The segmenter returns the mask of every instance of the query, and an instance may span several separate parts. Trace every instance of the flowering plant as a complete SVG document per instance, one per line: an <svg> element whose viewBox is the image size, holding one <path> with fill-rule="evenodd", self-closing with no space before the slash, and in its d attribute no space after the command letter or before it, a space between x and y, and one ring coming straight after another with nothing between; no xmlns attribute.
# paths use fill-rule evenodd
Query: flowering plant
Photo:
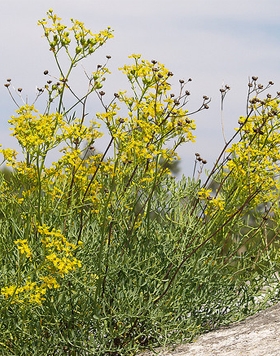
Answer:
<svg viewBox="0 0 280 356"><path fill-rule="evenodd" d="M130 55L130 63L120 69L127 78L131 89L118 91L109 99L104 88L105 77L110 74L107 64L111 57L106 55L106 63L98 66L88 77L88 88L82 96L77 94L71 75L77 66L114 36L110 27L94 35L81 21L71 20L71 27L66 26L52 10L48 10L46 19L39 21L58 68L58 76L44 71L47 80L33 104L18 105L11 90L12 84L10 78L5 85L18 108L9 121L12 131L21 148L20 154L13 149L0 148L4 163L13 170L10 176L0 173L1 274L0 278L2 351L6 354L117 355L133 355L139 350L192 338L199 333L240 318L264 306L276 296L275 291L266 292L266 300L258 304L254 298L263 294L263 287L277 281L279 262L278 233L279 227L279 94L260 99L260 94L272 86L272 81L264 88L254 76L249 84L246 116L241 117L235 134L225 145L213 168L204 182L195 176L176 180L171 171L179 159L177 149L180 145L193 142L195 126L192 114L209 108L210 99L204 95L200 108L191 113L186 108L190 95L188 81L180 80L178 93L174 94L170 83L173 73L157 60L147 61L137 54ZM87 106L92 94L96 94L101 109L89 120ZM42 95L47 95L47 105L42 111L37 108L37 99ZM195 169L199 164L199 175L207 162L196 152ZM107 146L101 154L96 149L101 138L107 141ZM221 89L222 101L229 88ZM69 60L66 65L61 59L61 54ZM107 135L103 135L101 128L106 128ZM56 161L48 163L55 155Z"/></svg>

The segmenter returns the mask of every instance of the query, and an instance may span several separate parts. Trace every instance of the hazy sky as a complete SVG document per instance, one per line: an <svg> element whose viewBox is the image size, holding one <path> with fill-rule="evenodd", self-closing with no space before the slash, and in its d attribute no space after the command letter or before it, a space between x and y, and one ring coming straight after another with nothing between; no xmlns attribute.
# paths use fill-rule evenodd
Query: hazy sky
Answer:
<svg viewBox="0 0 280 356"><path fill-rule="evenodd" d="M112 93L127 88L126 82L118 72L117 67L129 62L128 55L132 53L141 53L146 60L155 59L166 65L174 74L174 93L179 79L193 78L188 88L191 93L189 109L194 110L200 103L203 95L208 95L212 100L209 110L203 112L196 117L197 129L197 143L185 145L179 152L182 158L181 169L187 174L192 171L194 153L198 151L208 162L207 168L210 169L212 163L223 145L223 140L221 132L220 94L219 90L223 83L232 87L225 101L224 120L227 139L235 126L239 116L245 113L247 85L249 76L256 75L264 85L271 79L275 84L270 92L273 94L280 89L280 19L280 0L163 0L81 0L77 1L67 0L10 0L1 2L0 25L0 46L1 50L0 65L0 115L0 142L6 147L12 146L13 142L9 135L7 120L14 113L15 107L3 85L11 77L15 86L24 88L24 94L31 98L35 96L35 88L45 83L44 69L56 69L46 41L42 36L42 30L37 24L37 20L45 17L47 9L52 8L68 25L70 17L84 22L86 26L96 32L109 26L114 29L115 38L108 41L98 54L85 64L87 71L93 71L98 63L108 54L112 56L109 67L113 73L104 90Z"/></svg>

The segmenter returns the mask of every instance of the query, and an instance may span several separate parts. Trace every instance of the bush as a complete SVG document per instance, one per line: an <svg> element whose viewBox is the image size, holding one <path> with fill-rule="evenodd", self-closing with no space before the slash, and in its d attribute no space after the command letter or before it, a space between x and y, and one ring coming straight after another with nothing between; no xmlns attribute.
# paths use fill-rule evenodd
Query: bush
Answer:
<svg viewBox="0 0 280 356"><path fill-rule="evenodd" d="M88 77L88 90L80 98L71 84L71 74L79 62L92 54L113 35L110 28L93 35L81 22L73 20L71 29L62 24L59 17L49 10L47 19L39 21L57 64L60 79L54 83L50 78L37 96L47 93L48 98L45 110L40 114L34 105L21 105L9 122L21 148L24 159L19 161L15 149L1 148L5 164L13 169L11 177L1 173L1 278L1 352L6 355L132 355L144 349L190 340L199 333L242 318L274 301L278 293L271 287L278 281L279 251L279 117L278 96L260 99L260 94L271 86L271 82L264 89L254 76L249 84L246 116L239 119L239 128L224 148L204 183L195 177L176 180L172 175L172 167L178 160L176 149L184 143L194 141L195 122L185 108L189 97L184 81L180 80L178 95L173 94L168 80L173 74L160 62L143 60L140 55L131 55L132 63L120 69L127 76L132 92L119 91L107 101L103 86L108 71L107 64L101 65ZM87 101L94 92L105 110L95 114L95 120L87 120ZM109 132L108 146L103 153L95 152L95 146L101 136L100 121ZM59 58L63 50L70 62L65 70ZM61 157L48 166L45 161L59 151ZM200 110L208 109L209 98L204 96ZM196 163L201 169L206 162L196 153ZM9 80L5 85L11 94L11 84ZM221 89L223 99L229 88ZM47 78L53 77L45 70Z"/></svg>

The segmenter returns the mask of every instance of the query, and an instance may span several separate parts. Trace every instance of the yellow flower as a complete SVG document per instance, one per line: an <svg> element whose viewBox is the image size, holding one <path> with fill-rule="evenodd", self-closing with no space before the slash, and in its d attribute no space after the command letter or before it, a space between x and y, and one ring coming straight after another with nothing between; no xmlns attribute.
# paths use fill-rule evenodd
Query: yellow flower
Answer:
<svg viewBox="0 0 280 356"><path fill-rule="evenodd" d="M50 289L56 289L60 287L60 286L57 281L56 278L55 278L51 276L43 276L45 277L40 277L40 278L43 282L42 287L46 287Z"/></svg>
<svg viewBox="0 0 280 356"><path fill-rule="evenodd" d="M204 200L210 198L210 195L212 191L212 189L201 188L199 192L198 193L199 199Z"/></svg>
<svg viewBox="0 0 280 356"><path fill-rule="evenodd" d="M28 245L27 239L20 239L13 242L17 245L17 247L20 253L26 256L26 257L31 259L32 257L32 253Z"/></svg>

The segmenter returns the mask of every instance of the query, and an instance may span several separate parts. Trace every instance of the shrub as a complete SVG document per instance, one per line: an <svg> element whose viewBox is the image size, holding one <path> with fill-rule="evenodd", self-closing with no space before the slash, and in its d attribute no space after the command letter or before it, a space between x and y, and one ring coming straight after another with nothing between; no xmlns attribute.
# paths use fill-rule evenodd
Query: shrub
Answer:
<svg viewBox="0 0 280 356"><path fill-rule="evenodd" d="M9 148L1 148L5 164L13 169L9 179L1 173L1 278L1 351L10 355L132 355L143 349L190 340L199 333L239 319L265 306L276 298L278 293L266 291L266 299L257 299L277 278L279 255L278 250L279 202L279 117L278 96L260 99L260 94L271 86L262 87L254 76L249 83L247 114L239 119L239 128L224 148L204 183L195 177L174 179L170 167L179 160L176 151L179 145L194 141L195 122L185 107L190 95L185 82L180 79L178 95L173 94L169 80L173 73L156 60L148 61L135 54L131 56L132 63L121 68L130 83L131 92L119 91L109 100L103 90L104 81L109 72L107 64L101 65L88 77L88 88L83 96L78 96L71 82L71 74L80 61L92 54L113 35L110 28L94 34L79 21L73 20L70 29L50 9L45 20L39 21L57 64L59 80L54 83L51 74L43 72L49 78L44 88L38 90L38 97L47 93L47 106L41 115L34 105L22 104L9 122L22 150L23 160L17 159L17 152ZM93 120L87 120L87 103L94 92L99 99L104 111L95 113ZM107 147L102 154L95 151L95 145L101 137L100 122L107 127L109 135ZM64 69L59 57L63 51L69 59L68 68ZM60 151L60 157L49 166L45 160ZM210 99L205 96L198 111L207 109ZM196 153L196 163L201 169L206 162ZM13 97L9 80L5 85ZM221 90L222 99L230 87Z"/></svg>

